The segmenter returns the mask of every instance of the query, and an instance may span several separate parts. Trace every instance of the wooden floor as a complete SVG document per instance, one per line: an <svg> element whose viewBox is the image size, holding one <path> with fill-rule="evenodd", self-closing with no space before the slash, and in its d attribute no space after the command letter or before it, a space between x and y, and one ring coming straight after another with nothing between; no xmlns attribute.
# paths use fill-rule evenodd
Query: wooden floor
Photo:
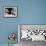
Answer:
<svg viewBox="0 0 46 46"><path fill-rule="evenodd" d="M21 40L19 44L12 45L15 46L46 46L46 42L38 41L32 42L31 40L25 41L27 40ZM8 44L0 44L0 46L8 46Z"/></svg>
<svg viewBox="0 0 46 46"><path fill-rule="evenodd" d="M32 42L31 40L25 41L27 40L22 40L21 39L20 44L19 46L46 46L46 42L42 41L36 41Z"/></svg>

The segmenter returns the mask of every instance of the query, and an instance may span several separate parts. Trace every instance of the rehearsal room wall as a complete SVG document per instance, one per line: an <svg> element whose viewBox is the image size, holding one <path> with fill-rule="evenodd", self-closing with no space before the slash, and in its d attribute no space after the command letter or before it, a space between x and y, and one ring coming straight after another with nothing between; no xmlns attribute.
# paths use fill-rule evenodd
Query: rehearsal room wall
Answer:
<svg viewBox="0 0 46 46"><path fill-rule="evenodd" d="M7 38L9 33L12 32L16 32L16 35L18 36L17 33L18 35L18 30L17 25L20 24L46 24L46 0L0 0L0 44L7 44L8 43L8 39ZM4 7L7 6L16 6L18 10L17 9L18 13L16 14L18 14L16 18L5 18L4 15ZM16 42L17 44L18 42L17 38L18 39L19 38L17 36Z"/></svg>

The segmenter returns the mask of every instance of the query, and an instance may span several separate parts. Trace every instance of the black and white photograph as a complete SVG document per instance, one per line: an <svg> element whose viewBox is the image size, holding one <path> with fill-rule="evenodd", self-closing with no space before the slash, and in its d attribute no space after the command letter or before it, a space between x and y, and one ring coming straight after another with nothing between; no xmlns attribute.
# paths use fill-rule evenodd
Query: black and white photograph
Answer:
<svg viewBox="0 0 46 46"><path fill-rule="evenodd" d="M17 15L17 7L4 7L4 17L16 17Z"/></svg>
<svg viewBox="0 0 46 46"><path fill-rule="evenodd" d="M20 40L25 40L38 41L46 41L46 25L20 25L19 28L20 26L20 31L19 29L20 33ZM19 32L18 32L18 33L19 33Z"/></svg>
<svg viewBox="0 0 46 46"><path fill-rule="evenodd" d="M37 46L38 43L38 46L40 45L41 46L45 43L46 44L46 25L41 25L37 24L39 25L35 24L37 25L33 24L19 24L18 27L18 37L19 45L22 46L30 46L34 45L32 46ZM45 45L45 46L46 46L46 45Z"/></svg>

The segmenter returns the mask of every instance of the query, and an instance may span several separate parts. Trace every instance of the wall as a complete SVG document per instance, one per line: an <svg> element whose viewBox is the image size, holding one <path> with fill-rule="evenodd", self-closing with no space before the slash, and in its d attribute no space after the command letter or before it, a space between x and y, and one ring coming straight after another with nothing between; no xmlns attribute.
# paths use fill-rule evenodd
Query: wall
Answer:
<svg viewBox="0 0 46 46"><path fill-rule="evenodd" d="M46 20L45 22L46 16L46 0L19 0L19 4L18 2L19 8L19 18L18 19L20 20L18 20L20 24L46 24Z"/></svg>
<svg viewBox="0 0 46 46"><path fill-rule="evenodd" d="M17 8L18 3L17 5L18 0L0 0L0 44L7 44L9 42L8 39L8 34L11 32L16 32L16 36L18 34L17 31L18 33L17 28L17 19L19 18L15 17L17 18L4 18L4 7L7 6L16 6ZM17 43L18 41L17 42L18 37L15 42Z"/></svg>
<svg viewBox="0 0 46 46"><path fill-rule="evenodd" d="M7 37L9 33L9 32L13 31L11 32L16 32L17 33L18 32L17 27L18 24L46 24L46 0L0 0L0 5L1 3L0 8L0 45L2 43L6 44L4 43L8 43L8 41ZM3 9L4 10L3 6L4 7L5 6L16 6L18 9L18 16L15 18L4 18L2 13L4 13ZM17 39L16 42L17 44Z"/></svg>

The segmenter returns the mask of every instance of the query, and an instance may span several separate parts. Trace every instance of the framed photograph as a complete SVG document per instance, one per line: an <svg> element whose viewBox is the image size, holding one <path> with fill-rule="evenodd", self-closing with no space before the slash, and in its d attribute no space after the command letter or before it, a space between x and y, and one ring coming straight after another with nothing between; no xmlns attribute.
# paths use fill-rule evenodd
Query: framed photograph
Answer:
<svg viewBox="0 0 46 46"><path fill-rule="evenodd" d="M4 17L16 17L17 15L17 7L12 7L14 6L11 7L7 6L9 7L4 7Z"/></svg>
<svg viewBox="0 0 46 46"><path fill-rule="evenodd" d="M37 25L25 24L20 25L22 24L18 25L18 39L19 37L18 41L20 42L21 40L25 40L38 41L46 41L46 25Z"/></svg>

